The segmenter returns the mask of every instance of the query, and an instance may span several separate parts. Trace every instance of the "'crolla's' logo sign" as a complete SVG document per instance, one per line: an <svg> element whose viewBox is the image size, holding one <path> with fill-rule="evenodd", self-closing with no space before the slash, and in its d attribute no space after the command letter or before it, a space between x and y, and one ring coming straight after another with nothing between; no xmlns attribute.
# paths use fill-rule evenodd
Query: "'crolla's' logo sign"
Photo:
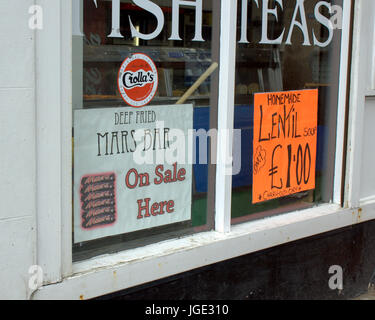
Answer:
<svg viewBox="0 0 375 320"><path fill-rule="evenodd" d="M151 58L144 54L140 53L136 53L129 58L125 59L120 68L117 79L119 91L124 101L131 106L136 107L141 107L149 103L156 93L158 85L158 73L155 65Z"/></svg>

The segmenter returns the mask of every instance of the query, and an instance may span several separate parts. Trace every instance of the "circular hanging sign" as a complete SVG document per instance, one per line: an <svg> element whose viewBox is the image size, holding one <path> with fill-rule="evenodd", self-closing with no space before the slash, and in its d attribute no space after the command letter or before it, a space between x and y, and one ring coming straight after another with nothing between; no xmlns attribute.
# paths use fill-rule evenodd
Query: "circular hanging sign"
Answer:
<svg viewBox="0 0 375 320"><path fill-rule="evenodd" d="M118 73L118 80L117 78L119 92L126 103L133 107L141 107L148 104L153 99L158 87L158 73L155 65L151 58L144 54L140 53L136 53L129 58L125 59L122 64Z"/></svg>

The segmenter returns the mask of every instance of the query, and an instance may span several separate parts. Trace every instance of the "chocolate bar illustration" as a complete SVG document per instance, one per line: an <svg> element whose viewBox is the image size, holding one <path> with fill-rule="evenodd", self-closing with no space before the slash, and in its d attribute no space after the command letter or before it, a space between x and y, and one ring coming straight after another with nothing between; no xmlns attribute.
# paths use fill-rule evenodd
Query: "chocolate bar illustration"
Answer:
<svg viewBox="0 0 375 320"><path fill-rule="evenodd" d="M85 219L89 218L90 217L99 215L105 213L115 214L115 208L113 207L107 206L103 206L105 207L100 207L93 209L91 209L87 211L83 211L82 213L82 217Z"/></svg>
<svg viewBox="0 0 375 320"><path fill-rule="evenodd" d="M82 223L82 227L87 229L90 228L100 225L111 224L115 221L115 216L111 214L104 214L95 217L91 217L87 220L84 220Z"/></svg>
<svg viewBox="0 0 375 320"><path fill-rule="evenodd" d="M82 185L95 184L93 183L104 182L114 182L115 180L115 175L114 173L112 174L94 175L84 177L81 182Z"/></svg>
<svg viewBox="0 0 375 320"><path fill-rule="evenodd" d="M99 174L84 176L81 180L80 192L81 208L81 226L85 229L91 229L98 226L112 225L116 220L116 177L114 173L107 173L103 174Z"/></svg>
<svg viewBox="0 0 375 320"><path fill-rule="evenodd" d="M87 202L99 199L108 198L112 197L113 199L114 197L114 191L112 190L102 190L104 191L97 192L93 192L86 194L82 194L81 197L81 201L86 204Z"/></svg>
<svg viewBox="0 0 375 320"><path fill-rule="evenodd" d="M114 188L114 184L110 182L106 182L104 183L92 184L86 185L82 185L81 188L81 194L86 194L92 192L96 192L104 190L109 190Z"/></svg>

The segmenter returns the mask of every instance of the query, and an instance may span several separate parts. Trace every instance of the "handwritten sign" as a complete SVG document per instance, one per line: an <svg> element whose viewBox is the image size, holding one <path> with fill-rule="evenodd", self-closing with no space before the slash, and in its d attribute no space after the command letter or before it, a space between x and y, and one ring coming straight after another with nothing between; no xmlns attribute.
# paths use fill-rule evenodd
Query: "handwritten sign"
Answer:
<svg viewBox="0 0 375 320"><path fill-rule="evenodd" d="M188 132L193 128L193 104L184 105L146 106L141 109L125 108L106 108L74 110L74 239L75 243L162 226L179 222L191 220L192 182L192 146L189 142Z"/></svg>
<svg viewBox="0 0 375 320"><path fill-rule="evenodd" d="M303 90L295 91L255 94L254 103L253 179L253 203L257 203L316 188L315 187L316 149L317 141L317 124L318 90Z"/></svg>

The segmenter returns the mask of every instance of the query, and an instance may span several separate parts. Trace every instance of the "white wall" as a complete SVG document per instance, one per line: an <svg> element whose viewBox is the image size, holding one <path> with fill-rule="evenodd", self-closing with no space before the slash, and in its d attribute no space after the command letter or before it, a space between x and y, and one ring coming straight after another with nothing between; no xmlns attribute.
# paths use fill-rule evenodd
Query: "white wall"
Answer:
<svg viewBox="0 0 375 320"><path fill-rule="evenodd" d="M36 162L35 151L36 147L35 134L35 80L34 31L29 29L28 22L30 16L28 11L34 0L0 0L0 41L1 45L0 58L0 175L1 182L0 187L0 299L23 299L28 298L30 291L28 287L29 277L28 270L31 265L35 264L35 234L36 198Z"/></svg>

